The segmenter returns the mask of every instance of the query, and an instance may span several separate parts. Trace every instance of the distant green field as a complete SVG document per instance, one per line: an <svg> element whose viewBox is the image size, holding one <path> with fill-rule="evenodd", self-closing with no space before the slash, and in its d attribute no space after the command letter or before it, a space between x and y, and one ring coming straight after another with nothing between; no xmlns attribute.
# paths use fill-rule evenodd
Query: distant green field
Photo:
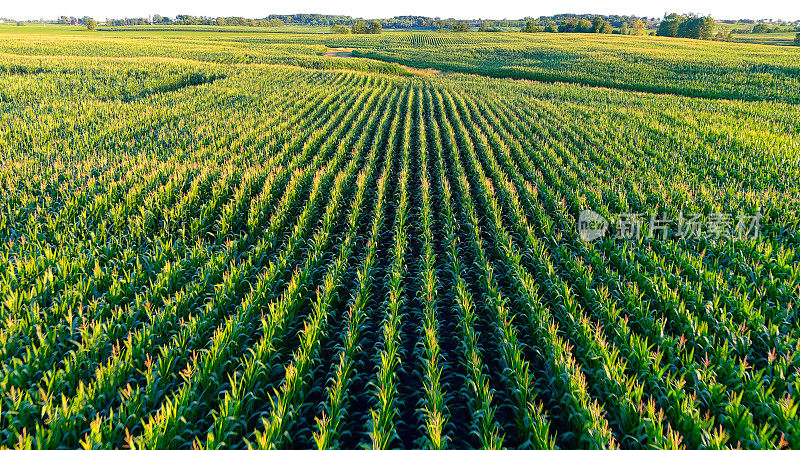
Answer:
<svg viewBox="0 0 800 450"><path fill-rule="evenodd" d="M503 78L569 82L647 92L688 95L697 97L800 102L800 47L779 48L671 38L581 34L525 33L466 33L396 31L375 35L328 35L323 27L294 27L263 28L198 26L185 29L180 26L157 27L129 27L92 32L73 27L36 25L27 27L4 26L9 38L20 33L45 36L59 33L72 38L57 45L46 38L26 42L5 42L6 51L30 53L95 55L184 57L235 62L299 61L317 67L342 63L316 60L313 56L322 53L329 47L354 47L356 56L419 68L429 68ZM735 35L736 39L757 42L781 43L794 36L776 33L760 35ZM118 45L124 42L137 42L139 45Z"/></svg>
<svg viewBox="0 0 800 450"><path fill-rule="evenodd" d="M757 100L775 100L800 102L800 48L782 48L669 38L604 35L535 33L498 34L482 33L476 35L395 33L391 35L365 36L348 36L328 39L328 45L357 48L356 55L397 63L487 76L545 81L563 81L657 93L667 93L700 97Z"/></svg>
<svg viewBox="0 0 800 450"><path fill-rule="evenodd" d="M88 32L70 27L0 27L0 448L271 449L725 449L800 448L800 122L798 49L630 36L389 32L376 36L336 36L317 33L155 30ZM364 58L327 50L347 45Z"/></svg>
<svg viewBox="0 0 800 450"><path fill-rule="evenodd" d="M22 26L18 26L15 24L0 24L0 34L38 34L59 35L63 35L82 32L86 34L91 34L96 32L87 31L86 27L80 26L58 25L34 23L26 23Z"/></svg>
<svg viewBox="0 0 800 450"><path fill-rule="evenodd" d="M771 45L794 45L794 40L795 36L798 31L794 27L788 26L780 26L781 31L772 33L761 33L753 34L749 33L753 28L754 24L742 23L731 24L727 23L716 23L716 31L744 30L748 33L732 33L733 42L749 43Z"/></svg>
<svg viewBox="0 0 800 450"><path fill-rule="evenodd" d="M158 32L176 32L180 33L195 32L215 32L238 33L310 33L314 34L329 33L329 27L297 25L288 25L276 27L257 27L235 26L192 25L142 25L140 26L122 26L118 27L108 26L103 26L99 27L99 31L132 32L139 32L143 31Z"/></svg>
<svg viewBox="0 0 800 450"><path fill-rule="evenodd" d="M741 30L752 31L754 24L750 23L727 23L717 22L715 27L715 31L720 31ZM792 31L796 28L792 26L777 26L783 32L788 32ZM775 25L768 25L771 27L775 27ZM768 32L763 34L769 34Z"/></svg>
<svg viewBox="0 0 800 450"><path fill-rule="evenodd" d="M749 43L758 44L779 45L793 46L800 50L800 46L796 46L794 40L797 33L795 30L791 32L755 34L734 34L733 38L735 42Z"/></svg>

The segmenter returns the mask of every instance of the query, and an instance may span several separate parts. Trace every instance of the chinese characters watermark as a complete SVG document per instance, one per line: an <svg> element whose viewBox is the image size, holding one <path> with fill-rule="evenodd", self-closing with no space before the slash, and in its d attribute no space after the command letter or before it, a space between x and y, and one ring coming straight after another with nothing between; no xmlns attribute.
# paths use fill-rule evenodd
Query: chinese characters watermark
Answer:
<svg viewBox="0 0 800 450"><path fill-rule="evenodd" d="M622 213L618 215L614 224L612 236L616 239L638 240L642 238L658 240L678 239L737 240L756 239L760 237L760 221L763 216L760 212L753 215L741 213L736 214L717 212L705 215L701 214L685 214L682 210L677 217L670 217L665 213ZM612 229L609 220L593 210L581 210L578 219L578 231L581 239L588 242L605 236L607 231Z"/></svg>

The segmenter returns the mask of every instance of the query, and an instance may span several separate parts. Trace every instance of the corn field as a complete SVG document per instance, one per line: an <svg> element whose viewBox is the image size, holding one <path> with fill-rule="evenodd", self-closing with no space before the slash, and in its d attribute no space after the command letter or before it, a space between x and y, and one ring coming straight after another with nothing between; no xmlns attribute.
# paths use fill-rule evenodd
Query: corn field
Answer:
<svg viewBox="0 0 800 450"><path fill-rule="evenodd" d="M318 57L321 35L220 33L158 37L0 36L0 297L0 445L12 448L606 448L799 448L800 302L800 108L791 101L735 101L635 92L565 83L539 83L467 74L413 75L397 65L368 59ZM585 208L609 217L626 212L762 214L760 236L752 239L580 239L577 219ZM400 48L448 48L450 37L406 35Z"/></svg>

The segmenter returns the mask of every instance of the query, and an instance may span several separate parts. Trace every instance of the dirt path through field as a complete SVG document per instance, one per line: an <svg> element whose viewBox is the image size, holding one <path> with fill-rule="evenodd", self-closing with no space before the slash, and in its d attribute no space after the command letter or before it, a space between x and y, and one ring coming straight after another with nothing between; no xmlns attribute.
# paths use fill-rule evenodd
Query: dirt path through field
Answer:
<svg viewBox="0 0 800 450"><path fill-rule="evenodd" d="M427 68L417 68L400 64L399 65L410 73L425 76L431 76L442 75L442 71L437 69ZM352 57L353 48L328 48L328 51L322 54L321 56L334 57Z"/></svg>
<svg viewBox="0 0 800 450"><path fill-rule="evenodd" d="M351 57L353 49L351 48L330 48L327 52L322 54L322 56L337 57Z"/></svg>

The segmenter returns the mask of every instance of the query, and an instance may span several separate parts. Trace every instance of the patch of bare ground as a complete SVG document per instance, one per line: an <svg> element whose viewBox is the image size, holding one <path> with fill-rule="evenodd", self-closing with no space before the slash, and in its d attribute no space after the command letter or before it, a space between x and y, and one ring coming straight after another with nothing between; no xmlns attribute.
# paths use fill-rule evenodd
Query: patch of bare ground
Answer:
<svg viewBox="0 0 800 450"><path fill-rule="evenodd" d="M330 48L327 52L322 54L322 56L337 57L352 57L353 48Z"/></svg>
<svg viewBox="0 0 800 450"><path fill-rule="evenodd" d="M403 65L399 65L410 73L417 75L424 76L433 76L442 75L442 71L438 69L428 68L416 68Z"/></svg>
<svg viewBox="0 0 800 450"><path fill-rule="evenodd" d="M438 69L428 68L417 68L399 64L397 64L411 74L422 76L433 76L442 75L442 71ZM322 56L335 57L352 57L353 49L351 48L329 48L327 52L323 53Z"/></svg>

